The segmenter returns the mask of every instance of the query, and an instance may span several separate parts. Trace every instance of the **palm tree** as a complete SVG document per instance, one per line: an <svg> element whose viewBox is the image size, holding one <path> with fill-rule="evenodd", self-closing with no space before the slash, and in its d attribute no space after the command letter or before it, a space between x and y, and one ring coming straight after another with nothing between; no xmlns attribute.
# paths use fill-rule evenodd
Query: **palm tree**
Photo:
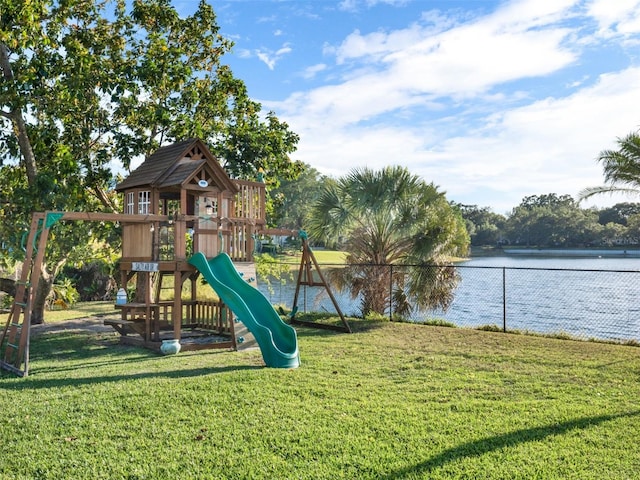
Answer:
<svg viewBox="0 0 640 480"><path fill-rule="evenodd" d="M455 269L447 263L450 256L466 254L469 243L469 238L461 215L450 206L445 197L433 184L428 184L402 167L395 166L376 171L367 168L355 169L338 181L327 184L318 200L314 204L309 231L314 238L332 242L344 237L344 248L347 252L346 268L333 270L330 275L339 288L347 287L354 298L361 294L361 309L364 316L373 311L383 315L391 301L395 313L406 314L413 308L446 308L450 305L458 279Z"/></svg>
<svg viewBox="0 0 640 480"><path fill-rule="evenodd" d="M580 200L585 199L595 195L606 193L624 193L636 195L640 195L640 132L632 132L625 137L617 139L618 150L603 150L598 156L597 161L603 164L606 185L594 187L589 187L582 190L579 194Z"/></svg>

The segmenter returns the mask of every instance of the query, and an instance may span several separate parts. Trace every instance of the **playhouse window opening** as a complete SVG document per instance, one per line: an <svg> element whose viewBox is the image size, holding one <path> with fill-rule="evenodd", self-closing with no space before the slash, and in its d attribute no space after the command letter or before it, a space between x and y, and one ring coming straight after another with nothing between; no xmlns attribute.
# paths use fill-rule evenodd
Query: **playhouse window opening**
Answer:
<svg viewBox="0 0 640 480"><path fill-rule="evenodd" d="M138 214L148 214L152 212L150 212L151 198L151 191L140 191L138 194Z"/></svg>
<svg viewBox="0 0 640 480"><path fill-rule="evenodd" d="M180 199L163 199L161 198L158 211L163 215L174 216L180 213Z"/></svg>
<svg viewBox="0 0 640 480"><path fill-rule="evenodd" d="M134 214L135 201L135 197L133 192L128 192L126 196L126 208L125 213L128 214Z"/></svg>

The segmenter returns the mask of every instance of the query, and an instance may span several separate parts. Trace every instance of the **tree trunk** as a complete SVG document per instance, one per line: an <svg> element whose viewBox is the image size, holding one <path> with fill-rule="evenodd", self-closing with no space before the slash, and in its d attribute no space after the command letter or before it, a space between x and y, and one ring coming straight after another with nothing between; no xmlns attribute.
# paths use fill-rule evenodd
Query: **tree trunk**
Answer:
<svg viewBox="0 0 640 480"><path fill-rule="evenodd" d="M46 306L46 300L52 289L54 278L47 270L45 265L43 265L42 271L33 299L31 315L31 324L40 324L44 323L44 314Z"/></svg>
<svg viewBox="0 0 640 480"><path fill-rule="evenodd" d="M13 297L15 297L16 289L16 283L14 280L6 278L0 278L0 291L4 292Z"/></svg>
<svg viewBox="0 0 640 480"><path fill-rule="evenodd" d="M31 187L35 183L37 175L37 169L35 156L28 136L26 123L24 119L23 113L20 108L11 105L11 111L8 112L2 111L2 115L11 120L12 124L19 146L26 170L28 183ZM0 42L0 67L2 68L4 80L9 83L14 79L9 57L10 53L6 45Z"/></svg>
<svg viewBox="0 0 640 480"><path fill-rule="evenodd" d="M103 189L96 185L91 187L93 192L98 199L102 205L110 211L115 213L119 211L109 198L107 194Z"/></svg>

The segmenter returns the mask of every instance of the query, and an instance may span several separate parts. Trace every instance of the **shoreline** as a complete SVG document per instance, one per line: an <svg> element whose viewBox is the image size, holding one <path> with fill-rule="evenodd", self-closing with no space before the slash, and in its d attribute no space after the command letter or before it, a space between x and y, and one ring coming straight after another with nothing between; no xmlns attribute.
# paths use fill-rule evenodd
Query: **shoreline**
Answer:
<svg viewBox="0 0 640 480"><path fill-rule="evenodd" d="M472 247L470 253L470 258L503 256L508 257L548 257L553 258L557 257L574 258L640 258L640 248L586 248L555 248L533 247Z"/></svg>
<svg viewBox="0 0 640 480"><path fill-rule="evenodd" d="M575 257L606 257L629 258L640 258L640 249L591 249L569 248L564 249L542 248L502 248L503 255L524 256Z"/></svg>

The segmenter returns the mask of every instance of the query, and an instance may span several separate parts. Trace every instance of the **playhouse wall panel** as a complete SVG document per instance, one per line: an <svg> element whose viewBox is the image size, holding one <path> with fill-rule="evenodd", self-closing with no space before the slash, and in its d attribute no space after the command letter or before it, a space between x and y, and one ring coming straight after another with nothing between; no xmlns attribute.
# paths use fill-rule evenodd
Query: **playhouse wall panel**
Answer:
<svg viewBox="0 0 640 480"><path fill-rule="evenodd" d="M152 233L149 224L132 224L123 226L123 246L122 250L123 254L123 258L143 258L151 260L152 258Z"/></svg>

